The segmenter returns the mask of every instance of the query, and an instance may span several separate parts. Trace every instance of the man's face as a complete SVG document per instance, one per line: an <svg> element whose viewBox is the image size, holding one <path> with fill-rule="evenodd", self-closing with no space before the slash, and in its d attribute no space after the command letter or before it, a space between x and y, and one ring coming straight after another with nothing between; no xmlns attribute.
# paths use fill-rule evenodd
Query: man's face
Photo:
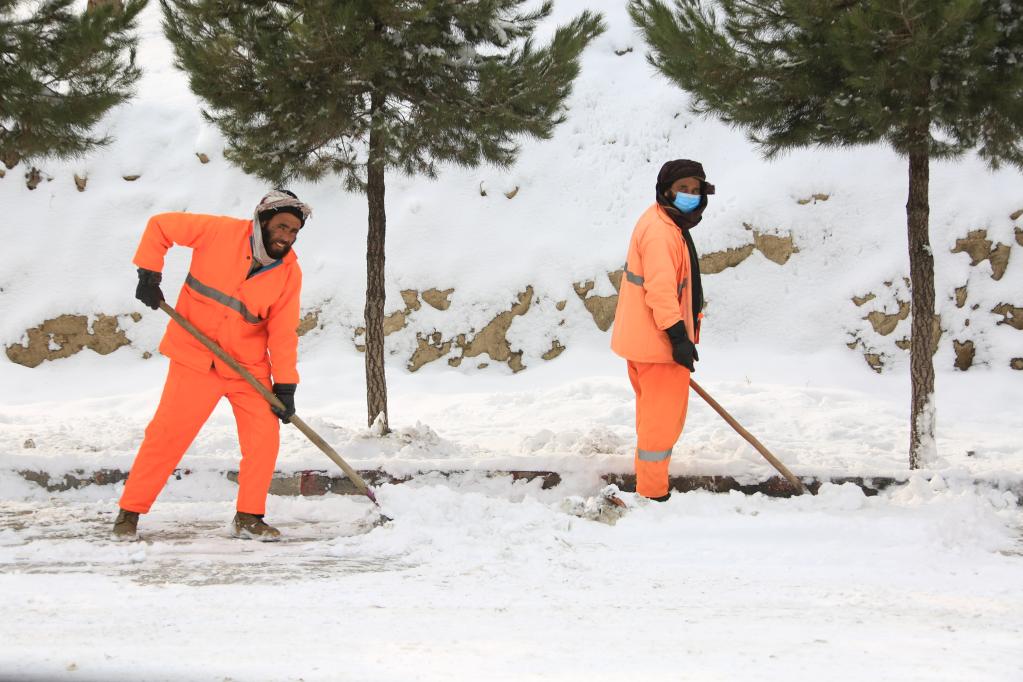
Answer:
<svg viewBox="0 0 1023 682"><path fill-rule="evenodd" d="M290 251L291 247L296 240L299 232L302 228L302 223L297 217L289 213L277 213L262 225L262 234L265 248L267 253L271 258L278 259L282 258Z"/></svg>
<svg viewBox="0 0 1023 682"><path fill-rule="evenodd" d="M680 192L685 194L696 195L700 195L701 191L701 180L697 177L687 177L676 180L669 189L667 199L674 200L676 194Z"/></svg>

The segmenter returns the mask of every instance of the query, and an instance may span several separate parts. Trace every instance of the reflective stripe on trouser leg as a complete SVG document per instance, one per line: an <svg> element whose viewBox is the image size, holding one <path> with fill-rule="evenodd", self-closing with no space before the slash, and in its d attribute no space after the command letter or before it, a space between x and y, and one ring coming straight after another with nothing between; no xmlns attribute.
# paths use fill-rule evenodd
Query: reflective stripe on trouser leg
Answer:
<svg viewBox="0 0 1023 682"><path fill-rule="evenodd" d="M657 451L650 451L637 448L637 456L639 460L646 462L660 462L670 458L672 453L672 449Z"/></svg>
<svg viewBox="0 0 1023 682"><path fill-rule="evenodd" d="M635 458L637 479L636 492L646 497L659 497L667 494L669 487L668 473L672 449L683 429L688 405L689 387L689 371L684 367L675 363L636 363L629 360L628 367L630 380L636 393L636 414L637 448Z"/></svg>
<svg viewBox="0 0 1023 682"><path fill-rule="evenodd" d="M239 466L237 511L252 514L263 514L279 450L280 420L272 412L266 400L242 379L227 380L228 386L227 396L231 404L235 416L242 458ZM271 386L268 379L259 379L268 390Z"/></svg>
<svg viewBox="0 0 1023 682"><path fill-rule="evenodd" d="M175 468L223 394L223 380L211 369L205 372L197 371L172 360L159 405L153 418L145 430L144 438L129 474L119 505L123 509L140 513L147 513Z"/></svg>

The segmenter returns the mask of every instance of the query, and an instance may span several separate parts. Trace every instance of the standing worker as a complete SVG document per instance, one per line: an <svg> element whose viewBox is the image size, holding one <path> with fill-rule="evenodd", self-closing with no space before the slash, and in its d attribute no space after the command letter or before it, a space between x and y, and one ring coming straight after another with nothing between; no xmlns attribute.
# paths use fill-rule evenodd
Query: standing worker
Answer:
<svg viewBox="0 0 1023 682"><path fill-rule="evenodd" d="M690 375L699 359L697 348L704 300L697 252L689 231L701 221L708 195L715 193L714 186L708 183L702 164L682 158L665 163L658 174L656 186L656 202L642 214L632 234L618 300L611 342L612 351L627 360L629 378L636 394L637 448L635 458L636 490L639 495L664 502L670 497L668 471L672 449L682 432L687 411Z"/></svg>
<svg viewBox="0 0 1023 682"><path fill-rule="evenodd" d="M227 396L235 415L241 452L237 509L232 525L235 536L270 541L279 540L280 532L262 520L279 447L279 419L287 424L294 413L294 395L300 377L296 371L301 272L292 246L312 210L288 190L273 190L258 203L253 220L186 213L163 213L150 218L133 261L139 267L136 298L155 310L164 299L160 286L165 254L174 243L194 250L188 275L177 300L177 311L227 352L277 396L287 409L282 412L272 408L254 388L177 323L171 320L158 350L171 360L158 410L147 428L119 502L120 511L113 527L114 539L136 540L139 514L147 513L192 441L221 398Z"/></svg>

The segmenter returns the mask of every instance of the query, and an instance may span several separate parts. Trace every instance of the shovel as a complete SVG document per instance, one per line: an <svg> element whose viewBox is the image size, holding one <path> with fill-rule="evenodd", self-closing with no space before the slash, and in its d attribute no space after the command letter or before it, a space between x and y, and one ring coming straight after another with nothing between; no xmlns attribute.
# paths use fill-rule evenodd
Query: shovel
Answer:
<svg viewBox="0 0 1023 682"><path fill-rule="evenodd" d="M165 301L160 301L159 307L212 352L246 380L269 404L278 409L284 410L285 406L278 398L217 344L207 337ZM295 426L340 468L355 485L365 495L379 508L379 504L373 492L359 474L321 437L297 415L292 415L289 422ZM381 514L383 521L391 521L389 517Z"/></svg>
<svg viewBox="0 0 1023 682"><path fill-rule="evenodd" d="M690 386L703 399L740 435L745 439L780 473L784 476L800 495L806 492L804 485L795 475L748 431L740 424L695 381L690 380Z"/></svg>

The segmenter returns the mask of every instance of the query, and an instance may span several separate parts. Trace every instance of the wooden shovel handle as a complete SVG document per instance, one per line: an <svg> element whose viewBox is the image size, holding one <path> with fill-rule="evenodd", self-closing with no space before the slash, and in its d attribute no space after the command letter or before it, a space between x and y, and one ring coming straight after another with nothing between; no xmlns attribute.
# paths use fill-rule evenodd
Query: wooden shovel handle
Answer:
<svg viewBox="0 0 1023 682"><path fill-rule="evenodd" d="M736 420L715 400L696 382L690 379L690 387L713 408L729 425L755 448L777 471L783 475L796 490L800 494L805 493L805 488L800 480L757 439Z"/></svg>
<svg viewBox="0 0 1023 682"><path fill-rule="evenodd" d="M165 301L161 301L158 306L174 320L243 378L271 405L280 410L286 409L283 403L255 377L222 349L219 345L207 337ZM321 437L301 419L295 414L288 420L304 434L346 474L360 490L376 504L378 504L373 492L357 472Z"/></svg>

